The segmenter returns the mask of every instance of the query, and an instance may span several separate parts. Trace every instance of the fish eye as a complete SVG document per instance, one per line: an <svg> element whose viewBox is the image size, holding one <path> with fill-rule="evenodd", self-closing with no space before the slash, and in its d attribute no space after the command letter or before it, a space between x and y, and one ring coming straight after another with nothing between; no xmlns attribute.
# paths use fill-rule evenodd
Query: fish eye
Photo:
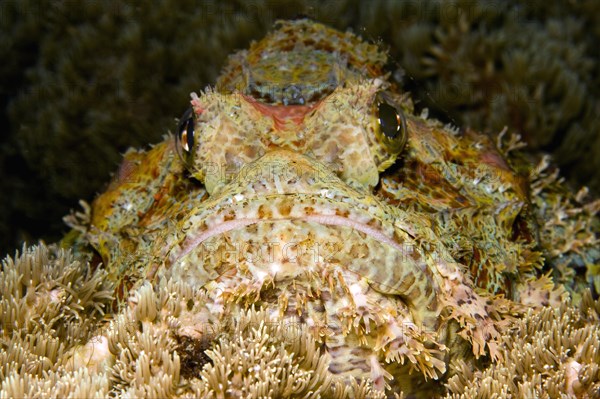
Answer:
<svg viewBox="0 0 600 399"><path fill-rule="evenodd" d="M189 154L193 147L194 143L194 130L195 126L194 119L194 113L192 108L190 106L184 113L180 119L178 124L177 135L178 149L179 151L183 150L184 152Z"/></svg>
<svg viewBox="0 0 600 399"><path fill-rule="evenodd" d="M395 108L388 104L384 102L378 105L378 121L381 129L385 136L391 139L393 139L397 137L401 130L402 121Z"/></svg>
<svg viewBox="0 0 600 399"><path fill-rule="evenodd" d="M391 152L395 153L399 153L406 143L407 137L406 119L400 107L395 104L390 94L386 92L379 92L376 97L377 119L380 139Z"/></svg>

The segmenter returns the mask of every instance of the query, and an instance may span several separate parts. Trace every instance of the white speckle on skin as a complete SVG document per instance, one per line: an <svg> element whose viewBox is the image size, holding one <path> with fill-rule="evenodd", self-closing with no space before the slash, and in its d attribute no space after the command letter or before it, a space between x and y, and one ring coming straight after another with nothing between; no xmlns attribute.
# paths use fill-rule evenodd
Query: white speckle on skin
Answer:
<svg viewBox="0 0 600 399"><path fill-rule="evenodd" d="M279 193L277 194L284 194L285 192L281 184L281 182L278 174L274 173L276 174L273 174L273 178L277 192Z"/></svg>
<svg viewBox="0 0 600 399"><path fill-rule="evenodd" d="M270 270L273 275L275 275L279 272L281 271L281 265L277 262L272 262L270 266Z"/></svg>
<svg viewBox="0 0 600 399"><path fill-rule="evenodd" d="M327 189L323 189L319 191L319 195L322 197L326 198L331 199L335 197L335 194L329 190Z"/></svg>
<svg viewBox="0 0 600 399"><path fill-rule="evenodd" d="M357 295L363 292L359 284L358 283L354 283L349 287L350 291L353 295Z"/></svg>
<svg viewBox="0 0 600 399"><path fill-rule="evenodd" d="M263 281L266 278L267 274L267 273L261 270L257 270L255 273L259 281Z"/></svg>
<svg viewBox="0 0 600 399"><path fill-rule="evenodd" d="M363 290L359 283L355 283L351 285L350 284L349 290L353 297L355 305L358 307L366 307L367 305L367 297L368 296L364 295Z"/></svg>

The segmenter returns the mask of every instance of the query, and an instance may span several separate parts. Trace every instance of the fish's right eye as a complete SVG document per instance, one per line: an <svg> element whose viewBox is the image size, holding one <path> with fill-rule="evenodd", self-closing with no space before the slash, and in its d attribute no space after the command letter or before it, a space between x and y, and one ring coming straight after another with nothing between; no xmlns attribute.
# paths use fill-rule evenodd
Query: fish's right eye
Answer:
<svg viewBox="0 0 600 399"><path fill-rule="evenodd" d="M193 148L194 142L194 131L195 127L194 114L193 110L190 106L185 112L179 120L177 133L178 151L182 151L186 154L190 154Z"/></svg>

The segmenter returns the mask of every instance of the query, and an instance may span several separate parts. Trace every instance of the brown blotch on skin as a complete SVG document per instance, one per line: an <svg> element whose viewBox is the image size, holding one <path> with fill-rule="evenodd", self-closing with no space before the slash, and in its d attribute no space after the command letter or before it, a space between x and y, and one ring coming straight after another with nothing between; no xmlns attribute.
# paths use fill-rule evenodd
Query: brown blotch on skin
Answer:
<svg viewBox="0 0 600 399"><path fill-rule="evenodd" d="M421 256L418 251L417 252L415 248L413 248L412 251L408 252L407 250L409 257L416 262L418 262L421 260Z"/></svg>
<svg viewBox="0 0 600 399"><path fill-rule="evenodd" d="M409 274L402 282L401 286L406 288L407 289L413 286L415 281L415 277L413 274Z"/></svg>
<svg viewBox="0 0 600 399"><path fill-rule="evenodd" d="M418 287L414 287L410 292L406 292L405 295L406 300L408 303L412 303L414 299L420 298L422 296L422 292L420 288Z"/></svg>
<svg viewBox="0 0 600 399"><path fill-rule="evenodd" d="M263 219L267 219L272 218L272 213L271 209L263 204L261 204L258 209L258 214L259 218Z"/></svg>
<svg viewBox="0 0 600 399"><path fill-rule="evenodd" d="M235 214L234 212L230 210L230 211L223 215L224 222L225 221L229 221L235 219Z"/></svg>
<svg viewBox="0 0 600 399"><path fill-rule="evenodd" d="M361 244L357 244L353 245L352 246L350 250L350 254L353 258L358 259L363 258L367 256L369 252L369 250L366 244L362 243Z"/></svg>
<svg viewBox="0 0 600 399"><path fill-rule="evenodd" d="M435 199L441 199L446 198L446 194L445 194L438 190L431 190L432 197Z"/></svg>
<svg viewBox="0 0 600 399"><path fill-rule="evenodd" d="M335 210L337 216L348 217L349 215L349 211L344 209L345 210L337 209L336 208L336 212Z"/></svg>
<svg viewBox="0 0 600 399"><path fill-rule="evenodd" d="M375 228L379 228L381 227L381 223L378 219L374 218L371 218L367 223L368 226Z"/></svg>
<svg viewBox="0 0 600 399"><path fill-rule="evenodd" d="M253 146L248 145L244 146L243 154L249 159L254 159L252 160L259 158L258 156L258 152L257 152L255 147Z"/></svg>
<svg viewBox="0 0 600 399"><path fill-rule="evenodd" d="M278 207L278 210L281 216L289 216L291 212L292 206L292 205L289 200L286 199L281 202Z"/></svg>
<svg viewBox="0 0 600 399"><path fill-rule="evenodd" d="M430 297L433 291L433 287L429 284L428 283L425 287L425 295L426 297Z"/></svg>

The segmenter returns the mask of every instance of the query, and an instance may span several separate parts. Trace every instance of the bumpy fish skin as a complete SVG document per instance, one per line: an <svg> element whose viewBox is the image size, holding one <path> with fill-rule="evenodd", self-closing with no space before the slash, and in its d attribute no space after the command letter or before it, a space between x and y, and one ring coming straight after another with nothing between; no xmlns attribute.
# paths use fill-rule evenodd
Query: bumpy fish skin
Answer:
<svg viewBox="0 0 600 399"><path fill-rule="evenodd" d="M147 151L129 150L111 186L93 202L90 225L84 237L101 256L122 301L141 284L164 279L183 280L205 289L215 315L230 318L251 305L266 308L279 317L293 318L308 324L332 357L331 372L372 379L379 388L405 380L408 371L418 371L410 378L442 378L451 357L467 346L476 358L486 355L496 360L499 332L527 305L553 304L561 294L548 277L537 277L542 260L535 250L536 232L529 215L528 181L514 172L488 137L471 131L459 132L414 112L410 98L391 83L383 70L387 55L351 33L343 33L308 20L282 21L269 36L233 56L214 88L192 96L189 133L194 137L170 137ZM398 116L400 136L391 138L382 131L380 103L391 104ZM194 326L181 326L187 332Z"/></svg>

